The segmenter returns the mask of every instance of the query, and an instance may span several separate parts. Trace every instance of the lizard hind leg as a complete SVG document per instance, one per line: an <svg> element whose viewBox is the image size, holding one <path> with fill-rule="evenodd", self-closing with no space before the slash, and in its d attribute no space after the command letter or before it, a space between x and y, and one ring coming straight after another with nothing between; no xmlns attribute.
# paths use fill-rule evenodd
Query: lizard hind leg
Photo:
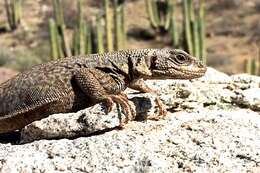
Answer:
<svg viewBox="0 0 260 173"><path fill-rule="evenodd" d="M113 102L119 104L122 108L126 116L122 121L121 119L121 126L128 122L129 119L133 119L133 113L131 108L129 105L127 97L123 94L122 95L122 91L119 86L118 88L118 83L115 81L113 77L109 75L110 74L97 69L88 68L82 69L76 73L75 77L77 84L85 94L87 96L91 99L92 102L97 103L102 103L106 106L107 112L107 113L111 111L113 106Z"/></svg>

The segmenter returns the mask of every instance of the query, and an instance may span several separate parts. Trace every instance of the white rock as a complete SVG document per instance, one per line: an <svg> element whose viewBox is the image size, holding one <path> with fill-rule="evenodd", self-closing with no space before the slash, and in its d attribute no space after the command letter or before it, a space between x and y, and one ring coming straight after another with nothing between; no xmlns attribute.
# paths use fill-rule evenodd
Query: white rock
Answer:
<svg viewBox="0 0 260 173"><path fill-rule="evenodd" d="M222 72L220 72L213 68L209 67L207 67L207 69L206 73L203 77L199 78L199 82L200 81L211 83L228 83L232 82L232 79L226 74Z"/></svg>
<svg viewBox="0 0 260 173"><path fill-rule="evenodd" d="M184 172L191 169L194 171L207 172L222 172L226 171L245 172L253 170L256 165L260 163L260 145L258 145L260 140L260 122L259 115L252 111L247 110L227 111L211 111L204 109L197 113L189 113L183 112L170 114L163 120L157 121L135 122L131 122L121 130L114 130L94 136L77 138L72 140L65 139L55 140L45 140L37 141L23 145L0 144L0 149L1 171L8 172L44 172L57 172L61 171L68 172L170 172Z"/></svg>
<svg viewBox="0 0 260 173"><path fill-rule="evenodd" d="M237 75L232 75L231 78L234 82L243 83L253 83L251 82L258 83L260 86L260 78L259 76L255 76L247 74L235 74Z"/></svg>

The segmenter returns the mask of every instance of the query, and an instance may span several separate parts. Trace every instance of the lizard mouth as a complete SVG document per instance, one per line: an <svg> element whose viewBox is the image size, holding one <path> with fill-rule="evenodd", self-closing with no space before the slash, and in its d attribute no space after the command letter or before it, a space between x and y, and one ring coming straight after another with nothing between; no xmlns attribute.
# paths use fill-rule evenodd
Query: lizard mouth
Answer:
<svg viewBox="0 0 260 173"><path fill-rule="evenodd" d="M154 77L155 76L160 76L160 78L177 79L190 79L202 77L205 73L207 69L206 70L206 66L205 68L199 68L192 70L177 69L173 68L168 68L164 70L157 70L159 69L153 70Z"/></svg>
<svg viewBox="0 0 260 173"><path fill-rule="evenodd" d="M188 70L183 70L182 72L188 75L193 75L200 76L204 75L207 70L206 67L205 68L201 68L193 71L191 70L192 71Z"/></svg>

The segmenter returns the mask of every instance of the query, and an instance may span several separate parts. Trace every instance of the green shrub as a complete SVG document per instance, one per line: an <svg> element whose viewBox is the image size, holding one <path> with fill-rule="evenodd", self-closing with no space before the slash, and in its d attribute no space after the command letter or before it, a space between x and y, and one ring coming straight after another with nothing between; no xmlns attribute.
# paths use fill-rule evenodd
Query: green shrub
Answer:
<svg viewBox="0 0 260 173"><path fill-rule="evenodd" d="M38 57L33 54L33 52L26 50L19 50L15 52L15 59L11 62L5 65L7 67L14 69L18 71L22 71L28 69L33 66L42 62Z"/></svg>
<svg viewBox="0 0 260 173"><path fill-rule="evenodd" d="M43 42L36 47L32 49L19 49L14 51L10 51L10 49L6 48L4 48L0 49L0 66L2 66L14 69L20 71L22 71L28 69L37 64L38 64L49 61L50 59L50 57L48 57L49 47L45 42Z"/></svg>
<svg viewBox="0 0 260 173"><path fill-rule="evenodd" d="M7 48L0 48L0 66L5 66L7 65L15 59L15 56L13 52L12 52Z"/></svg>

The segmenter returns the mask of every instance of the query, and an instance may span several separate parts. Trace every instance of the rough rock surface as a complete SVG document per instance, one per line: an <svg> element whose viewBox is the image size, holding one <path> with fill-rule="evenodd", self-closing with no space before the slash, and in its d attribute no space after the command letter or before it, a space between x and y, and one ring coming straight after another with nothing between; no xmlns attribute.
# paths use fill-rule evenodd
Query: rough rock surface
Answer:
<svg viewBox="0 0 260 173"><path fill-rule="evenodd" d="M230 76L209 68L207 74L202 78L190 81L169 80L159 81L146 81L150 86L158 90L158 94L168 111L166 117L157 117L158 111L156 100L156 95L137 93L133 90L126 90L131 101L131 105L136 114L136 121L131 121L122 128L118 128L121 119L127 117L122 113L118 113L119 108L115 105L112 112L107 115L104 114L102 105L96 105L90 108L74 113L52 115L45 119L32 123L22 130L20 144L0 143L0 172L260 172L260 77L252 76L245 74ZM160 118L157 120L145 120L149 119Z"/></svg>

